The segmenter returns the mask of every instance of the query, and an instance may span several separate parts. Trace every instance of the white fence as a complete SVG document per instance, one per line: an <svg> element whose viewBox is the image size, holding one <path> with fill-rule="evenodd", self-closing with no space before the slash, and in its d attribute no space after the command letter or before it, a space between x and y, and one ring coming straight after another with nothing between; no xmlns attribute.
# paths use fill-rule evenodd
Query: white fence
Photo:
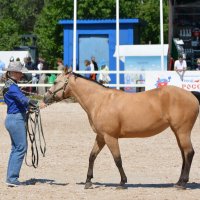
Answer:
<svg viewBox="0 0 200 200"><path fill-rule="evenodd" d="M124 88L128 87L135 88L145 88L145 90L147 90L155 88L164 85L162 84L169 85L175 85L184 89L192 91L196 91L200 92L200 71L186 71L184 75L184 79L183 82L175 71L120 71L119 74L143 74L144 80L146 81L141 80L137 80L131 81L131 84L107 84L105 85L114 88ZM24 83L26 84L19 84L19 86L24 87L51 87L52 85L53 84L43 83L34 84L28 83ZM29 71L26 73L39 74L58 74L62 73L62 71L54 70L46 70L41 71ZM76 71L76 73L81 74L98 73L96 74L105 73L114 74L118 75L118 71ZM0 85L1 87L5 84L1 83ZM142 81L144 83L142 84L138 84Z"/></svg>
<svg viewBox="0 0 200 200"><path fill-rule="evenodd" d="M54 70L31 70L25 73L40 74L58 74L62 73L62 71ZM106 84L106 86L117 88L118 87L145 87L145 84ZM24 83L26 84L18 84L19 86L24 87L51 87L52 85L53 84L44 83L46 84L37 83L39 84ZM87 74L94 73L98 74L102 73L117 74L117 71L76 71L76 73L81 74ZM145 73L145 71L120 71L119 74L138 74ZM0 82L0 86L2 86L5 84L1 83Z"/></svg>

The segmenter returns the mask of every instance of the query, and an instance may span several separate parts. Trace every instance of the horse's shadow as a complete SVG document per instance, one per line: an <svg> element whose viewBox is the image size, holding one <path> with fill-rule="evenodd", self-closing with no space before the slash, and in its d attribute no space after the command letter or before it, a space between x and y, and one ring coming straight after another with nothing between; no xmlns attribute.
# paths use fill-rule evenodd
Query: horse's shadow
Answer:
<svg viewBox="0 0 200 200"><path fill-rule="evenodd" d="M158 184L126 184L126 187L129 188L174 188L174 183L162 183ZM104 183L94 182L93 184L93 188L108 187L112 187L116 188L120 185L119 184L109 183ZM188 189L192 189L192 190L196 189L200 189L200 183L193 182L191 183L187 183L186 188ZM85 183L81 182L76 184L80 185L85 185Z"/></svg>
<svg viewBox="0 0 200 200"><path fill-rule="evenodd" d="M65 186L69 184L70 183L58 183L54 180L50 179L39 179L31 178L31 179L24 181L23 184L28 185L36 185L37 183L42 184L56 185L61 186Z"/></svg>

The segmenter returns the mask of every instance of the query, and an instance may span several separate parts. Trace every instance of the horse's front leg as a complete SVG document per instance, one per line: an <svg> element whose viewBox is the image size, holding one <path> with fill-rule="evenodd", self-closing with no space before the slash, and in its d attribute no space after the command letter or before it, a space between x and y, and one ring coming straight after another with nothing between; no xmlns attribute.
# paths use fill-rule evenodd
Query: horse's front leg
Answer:
<svg viewBox="0 0 200 200"><path fill-rule="evenodd" d="M104 138L107 145L112 154L113 157L116 165L118 168L121 178L120 187L119 185L118 189L126 189L125 183L127 183L127 178L123 169L121 155L120 156L120 151L119 146L118 139L110 136L106 134Z"/></svg>
<svg viewBox="0 0 200 200"><path fill-rule="evenodd" d="M105 143L104 138L97 135L93 148L90 154L89 161L89 165L88 170L87 177L85 185L85 189L87 189L92 188L92 184L91 180L93 177L93 172L94 162L96 158L99 153L103 148L105 145Z"/></svg>

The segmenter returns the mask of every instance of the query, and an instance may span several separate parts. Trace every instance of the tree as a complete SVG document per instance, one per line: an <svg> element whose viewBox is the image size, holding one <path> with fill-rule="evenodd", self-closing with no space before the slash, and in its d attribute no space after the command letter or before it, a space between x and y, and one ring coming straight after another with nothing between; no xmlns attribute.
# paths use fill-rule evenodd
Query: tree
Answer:
<svg viewBox="0 0 200 200"><path fill-rule="evenodd" d="M49 61L53 63L56 57L63 57L62 53L63 33L63 27L57 23L61 19L73 19L73 0L0 0L0 50L10 50L15 46L19 45L19 36L22 34L33 33L37 35L38 39L38 44L40 55L47 59ZM141 37L142 43L147 43L150 41L153 43L159 43L160 28L159 13L159 0L120 0L120 18L139 18L146 23L146 26L142 26L141 31ZM77 16L78 19L116 19L116 0L79 0L77 5L78 9ZM167 32L168 30L168 0L164 0L164 22L165 42L167 42L168 36Z"/></svg>
<svg viewBox="0 0 200 200"><path fill-rule="evenodd" d="M57 24L60 19L73 19L73 0L62 0L64 1L57 0L47 1L41 13L38 17L35 26L34 31L38 38L38 44L40 52L40 55L52 62L57 57L63 57L62 55L63 31L63 27ZM112 19L116 17L116 5L115 7L116 1L114 0L108 0L104 1L100 0L82 0L78 1L77 8L77 19L104 19L108 18ZM121 0L120 3L121 8L120 9L120 16L123 18L132 17L136 14L136 10L135 5L140 1L125 0Z"/></svg>
<svg viewBox="0 0 200 200"><path fill-rule="evenodd" d="M20 35L26 33L32 33L36 18L36 17L40 12L42 8L44 3L43 0L0 0L0 11L1 9L0 16L0 50L12 50L14 46L18 46L20 43Z"/></svg>
<svg viewBox="0 0 200 200"><path fill-rule="evenodd" d="M144 20L146 25L142 28L141 36L142 40L141 42L146 44L150 42L151 40L151 43L156 44L160 42L160 2L157 0L147 0L142 3L143 4L138 4L138 9L137 7L138 12L137 17L143 20L143 22ZM164 0L163 5L164 26L164 30L165 42L167 42L168 38L168 1L166 0Z"/></svg>
<svg viewBox="0 0 200 200"><path fill-rule="evenodd" d="M0 50L12 50L15 45L18 44L19 44L19 39L18 35L19 31L19 26L16 22L16 21L10 18L5 18L2 20L0 20Z"/></svg>
<svg viewBox="0 0 200 200"><path fill-rule="evenodd" d="M62 53L63 49L62 47L63 41L63 27L57 23L61 19L71 19L73 15L73 1L69 0L62 0L64 1L57 0L47 1L46 3L40 15L39 15L35 24L34 31L38 38L38 42L39 52L40 56L48 60L48 62L52 65L54 65L54 63L57 57L62 57Z"/></svg>

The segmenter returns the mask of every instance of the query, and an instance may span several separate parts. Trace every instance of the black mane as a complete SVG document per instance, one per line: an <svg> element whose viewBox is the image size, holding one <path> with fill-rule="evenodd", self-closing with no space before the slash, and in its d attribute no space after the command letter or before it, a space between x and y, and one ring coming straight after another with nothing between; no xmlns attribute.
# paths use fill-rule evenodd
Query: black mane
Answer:
<svg viewBox="0 0 200 200"><path fill-rule="evenodd" d="M82 78L89 81L93 82L103 87L107 88L109 87L105 86L104 85L99 83L98 81L87 78L77 73L73 72L72 73L75 77L76 79L77 77Z"/></svg>

